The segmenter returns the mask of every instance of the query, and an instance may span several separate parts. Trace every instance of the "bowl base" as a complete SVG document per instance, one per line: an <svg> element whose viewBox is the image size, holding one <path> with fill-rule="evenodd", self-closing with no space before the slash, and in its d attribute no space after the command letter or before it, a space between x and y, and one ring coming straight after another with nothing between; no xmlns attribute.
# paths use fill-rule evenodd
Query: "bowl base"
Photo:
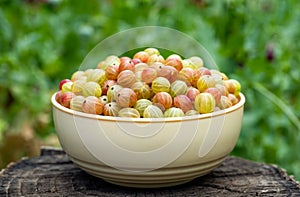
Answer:
<svg viewBox="0 0 300 197"><path fill-rule="evenodd" d="M156 169L152 171L138 173L127 171L123 171L109 166L92 163L88 162L69 156L72 161L83 170L89 174L96 177L100 178L107 182L117 185L129 187L140 188L149 188L168 187L183 184L189 182L198 177L205 175L209 173L223 162L226 157L219 158L211 161L194 165L174 167L165 167L160 169Z"/></svg>
<svg viewBox="0 0 300 197"><path fill-rule="evenodd" d="M153 188L170 187L175 186L187 183L193 180L195 179L184 180L176 181L175 179L173 182L161 183L148 183L144 184L138 183L132 183L116 181L107 180L103 179L105 181L112 184L121 186L125 187L140 188Z"/></svg>

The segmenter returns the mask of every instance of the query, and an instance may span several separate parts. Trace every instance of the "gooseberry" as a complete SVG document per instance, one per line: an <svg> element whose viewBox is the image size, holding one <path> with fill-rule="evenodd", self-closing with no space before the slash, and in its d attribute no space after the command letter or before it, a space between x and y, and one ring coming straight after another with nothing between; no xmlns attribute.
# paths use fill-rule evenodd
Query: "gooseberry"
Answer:
<svg viewBox="0 0 300 197"><path fill-rule="evenodd" d="M86 113L93 114L102 114L104 105L103 105L97 97L93 96L89 96L85 98L82 105L82 111Z"/></svg>
<svg viewBox="0 0 300 197"><path fill-rule="evenodd" d="M155 55L160 55L160 53L158 49L154 48L153 48L149 47L151 48L147 48L143 51L149 54L149 56L152 55L157 54Z"/></svg>
<svg viewBox="0 0 300 197"><path fill-rule="evenodd" d="M63 83L63 84L61 88L61 90L63 93L67 92L71 92L72 90L73 82L71 81L70 81Z"/></svg>
<svg viewBox="0 0 300 197"><path fill-rule="evenodd" d="M176 107L172 107L168 109L164 112L164 117L180 117L184 116L184 111L183 113L182 109Z"/></svg>
<svg viewBox="0 0 300 197"><path fill-rule="evenodd" d="M64 79L60 81L59 86L59 90L62 90L63 83L64 84L68 82L73 82L69 79Z"/></svg>
<svg viewBox="0 0 300 197"><path fill-rule="evenodd" d="M177 78L178 74L178 72L174 67L170 66L166 66L162 67L158 72L158 76L160 77L163 77L169 80L170 83L174 82Z"/></svg>
<svg viewBox="0 0 300 197"><path fill-rule="evenodd" d="M144 109L143 116L145 118L163 118L164 116L164 115L161 109L158 107L154 105L149 105Z"/></svg>
<svg viewBox="0 0 300 197"><path fill-rule="evenodd" d="M102 94L105 94L106 95L109 88L112 86L117 84L117 82L113 80L107 80L103 83L102 88Z"/></svg>
<svg viewBox="0 0 300 197"><path fill-rule="evenodd" d="M152 90L154 93L163 92L169 92L171 84L170 84L169 80L165 79L167 78L162 77L158 77L152 81L152 85L151 86Z"/></svg>
<svg viewBox="0 0 300 197"><path fill-rule="evenodd" d="M119 71L121 72L125 70L129 70L134 71L135 64L134 63L131 58L127 57L121 57L120 60Z"/></svg>
<svg viewBox="0 0 300 197"><path fill-rule="evenodd" d="M83 111L82 108L83 103L85 99L84 97L79 95L80 96L76 96L71 99L70 104L70 109L81 112Z"/></svg>
<svg viewBox="0 0 300 197"><path fill-rule="evenodd" d="M200 77L197 82L197 87L200 92L204 92L207 88L213 87L215 86L215 82L214 78L209 75L204 75Z"/></svg>
<svg viewBox="0 0 300 197"><path fill-rule="evenodd" d="M60 104L65 107L68 108L70 108L70 103L72 98L76 96L74 93L70 92L66 92L61 94L61 99L58 100L60 100Z"/></svg>
<svg viewBox="0 0 300 197"><path fill-rule="evenodd" d="M203 67L203 62L202 58L201 58L197 56L192 56L194 57L190 57L189 59L195 67L194 66L195 69Z"/></svg>
<svg viewBox="0 0 300 197"><path fill-rule="evenodd" d="M215 100L217 105L219 103L222 95L221 91L217 88L215 87L210 87L212 88L208 88L204 91L211 94L214 98Z"/></svg>
<svg viewBox="0 0 300 197"><path fill-rule="evenodd" d="M146 99L139 99L134 106L135 109L139 111L138 112L141 114L144 114L144 110L150 105L152 105L152 102L150 100Z"/></svg>
<svg viewBox="0 0 300 197"><path fill-rule="evenodd" d="M83 84L82 91L82 95L86 97L91 96L100 97L102 93L102 90L99 84L95 82L91 81L89 82L85 82L87 83Z"/></svg>
<svg viewBox="0 0 300 197"><path fill-rule="evenodd" d="M119 65L111 65L107 67L105 71L106 78L109 80L116 80L119 74Z"/></svg>
<svg viewBox="0 0 300 197"><path fill-rule="evenodd" d="M134 108L128 107L124 108L123 108L118 112L118 116L121 117L137 118L140 118L140 115L138 111Z"/></svg>
<svg viewBox="0 0 300 197"><path fill-rule="evenodd" d="M193 109L188 111L185 113L185 117L186 116L199 115L199 112L196 110Z"/></svg>
<svg viewBox="0 0 300 197"><path fill-rule="evenodd" d="M213 112L214 108L215 108L216 104L214 97L209 93L200 93L200 94L196 96L194 104L194 108L200 113L204 113L202 114Z"/></svg>
<svg viewBox="0 0 300 197"><path fill-rule="evenodd" d="M120 72L117 78L117 83L123 87L128 87L128 88L132 86L136 81L135 75L133 71L129 70L124 70Z"/></svg>
<svg viewBox="0 0 300 197"><path fill-rule="evenodd" d="M116 103L121 107L133 107L137 101L137 96L133 90L129 88L123 88L117 92Z"/></svg>
<svg viewBox="0 0 300 197"><path fill-rule="evenodd" d="M147 62L150 55L148 55L150 54L144 51L140 51L138 52L135 54L134 54L133 58L135 58L139 59L143 62L146 63Z"/></svg>
<svg viewBox="0 0 300 197"><path fill-rule="evenodd" d="M106 74L104 70L102 69L94 69L93 71L88 73L87 78L88 83L90 81L92 81L98 83L100 85L102 85L106 80Z"/></svg>
<svg viewBox="0 0 300 197"><path fill-rule="evenodd" d="M185 95L179 95L175 97L174 100L174 107L176 107L182 109L182 110L185 114L186 112L193 109L193 104L191 100Z"/></svg>
<svg viewBox="0 0 300 197"><path fill-rule="evenodd" d="M115 84L117 85L114 85L110 87L109 88L107 92L108 101L110 102L115 101L116 101L117 93L117 92L123 88L122 86Z"/></svg>
<svg viewBox="0 0 300 197"><path fill-rule="evenodd" d="M221 109L225 109L231 107L232 105L231 99L225 96L221 96L219 104L217 106Z"/></svg>
<svg viewBox="0 0 300 197"><path fill-rule="evenodd" d="M156 94L155 95L152 100L153 104L161 107L162 110L164 111L164 110L169 108L172 107L173 100L172 99L171 95L169 93L165 92L160 92Z"/></svg>
<svg viewBox="0 0 300 197"><path fill-rule="evenodd" d="M157 79L157 70L153 68L149 67L147 68L146 68L142 71L141 76L141 80L144 82L148 84L152 83L152 82L156 77Z"/></svg>
<svg viewBox="0 0 300 197"><path fill-rule="evenodd" d="M106 116L118 116L118 113L121 108L120 107L116 102L112 102L108 103L104 105L103 114Z"/></svg>
<svg viewBox="0 0 300 197"><path fill-rule="evenodd" d="M193 87L189 87L187 90L186 95L193 103L195 99L195 98L199 93L200 95L200 92L197 88Z"/></svg>
<svg viewBox="0 0 300 197"><path fill-rule="evenodd" d="M182 95L186 94L187 88L188 88L185 82L180 80L176 80L171 84L170 89L170 93L172 97L174 97L178 95Z"/></svg>
<svg viewBox="0 0 300 197"><path fill-rule="evenodd" d="M173 56L174 57L170 56L172 57L169 56L164 63L165 65L174 67L176 70L180 71L183 67L181 58L180 58Z"/></svg>
<svg viewBox="0 0 300 197"><path fill-rule="evenodd" d="M138 99L150 99L152 97L153 93L149 85L143 82L139 81L137 82L135 82L131 87L131 88L136 94Z"/></svg>

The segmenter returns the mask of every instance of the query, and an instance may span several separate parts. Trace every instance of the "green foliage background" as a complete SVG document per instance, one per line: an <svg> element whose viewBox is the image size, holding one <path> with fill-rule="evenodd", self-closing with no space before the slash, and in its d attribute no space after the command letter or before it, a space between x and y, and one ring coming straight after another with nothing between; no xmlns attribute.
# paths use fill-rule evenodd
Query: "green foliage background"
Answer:
<svg viewBox="0 0 300 197"><path fill-rule="evenodd" d="M175 1L133 0L96 0L82 1L60 0L33 0L29 1L13 0L0 0L0 137L0 165L4 166L11 160L15 160L25 155L31 155L31 149L26 146L17 146L21 143L8 143L7 139L12 135L29 136L21 133L25 130L31 131L30 135L41 144L49 144L49 136L56 136L52 120L50 98L51 94L57 90L57 85L61 79L70 77L73 72L77 70L81 62L88 52L100 41L113 34L133 27L149 25L165 26L179 30L193 37L206 47L216 61L221 71L240 81L247 99L242 131L237 145L232 154L257 161L273 163L287 169L289 174L294 174L296 179L300 180L300 120L300 94L299 90L300 78L300 29L300 4L298 0L279 1L275 0L227 0L221 1L205 0ZM7 150L18 150L13 155L8 154Z"/></svg>

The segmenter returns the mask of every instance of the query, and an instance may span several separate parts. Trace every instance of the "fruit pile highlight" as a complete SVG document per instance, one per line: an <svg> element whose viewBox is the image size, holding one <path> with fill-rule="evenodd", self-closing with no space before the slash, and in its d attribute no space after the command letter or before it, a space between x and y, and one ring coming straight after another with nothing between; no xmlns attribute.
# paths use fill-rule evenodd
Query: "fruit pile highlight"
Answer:
<svg viewBox="0 0 300 197"><path fill-rule="evenodd" d="M185 59L176 54L172 54L165 59L156 48L148 48L143 51L137 52L132 58L128 57L118 57L113 55L109 56L98 64L94 69L90 69L75 72L70 79L65 79L60 82L59 87L60 91L56 93L56 101L63 106L79 112L109 116L140 118L140 117L149 118L178 117L209 113L228 108L238 103L240 99L239 94L241 90L241 85L237 80L228 78L225 74L217 70L205 68L203 60L199 57L195 56Z"/></svg>

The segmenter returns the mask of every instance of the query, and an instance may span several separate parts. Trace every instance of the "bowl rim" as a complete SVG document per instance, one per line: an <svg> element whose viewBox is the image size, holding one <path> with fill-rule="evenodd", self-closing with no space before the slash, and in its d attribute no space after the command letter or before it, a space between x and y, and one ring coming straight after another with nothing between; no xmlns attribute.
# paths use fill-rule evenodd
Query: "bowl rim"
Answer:
<svg viewBox="0 0 300 197"><path fill-rule="evenodd" d="M240 99L238 103L228 108L214 112L209 113L205 114L200 114L188 116L179 117L157 118L140 118L120 117L108 116L93 114L89 114L82 112L76 111L65 107L61 105L56 101L55 97L58 92L56 92L52 95L51 100L52 106L54 107L62 112L75 116L79 116L85 118L93 119L103 121L124 122L145 123L166 122L178 122L195 120L206 119L219 116L225 115L233 112L238 110L244 106L246 100L244 95L241 93L239 93Z"/></svg>

